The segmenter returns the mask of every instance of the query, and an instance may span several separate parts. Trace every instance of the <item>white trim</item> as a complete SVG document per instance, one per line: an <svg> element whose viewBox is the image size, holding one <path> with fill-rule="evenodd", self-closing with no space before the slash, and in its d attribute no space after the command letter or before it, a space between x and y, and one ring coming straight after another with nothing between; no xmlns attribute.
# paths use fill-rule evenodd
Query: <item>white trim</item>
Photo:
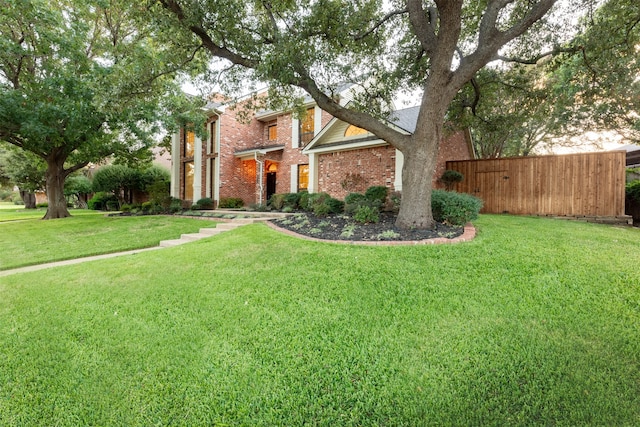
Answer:
<svg viewBox="0 0 640 427"><path fill-rule="evenodd" d="M309 154L309 176L308 189L307 189L309 193L314 193L318 192L318 155L314 152Z"/></svg>
<svg viewBox="0 0 640 427"><path fill-rule="evenodd" d="M315 148L308 150L303 151L303 155L304 154L310 155L314 153L323 153L345 151L365 148L383 146L388 145L388 143L381 139L377 139L373 140L369 140L344 144L334 145L333 144L325 146L320 145Z"/></svg>
<svg viewBox="0 0 640 427"><path fill-rule="evenodd" d="M180 162L181 164L180 155L180 132L178 131L172 135L171 140L171 182L170 195L175 198L179 198L180 190Z"/></svg>
<svg viewBox="0 0 640 427"><path fill-rule="evenodd" d="M300 125L299 121L300 120L292 116L291 120L292 126L292 135L291 133L292 141L292 148L298 148L299 146L299 129Z"/></svg>
<svg viewBox="0 0 640 427"><path fill-rule="evenodd" d="M400 192L402 191L402 180L404 160L404 155L400 150L396 149L395 152L396 155L395 160L395 171L394 190Z"/></svg>
<svg viewBox="0 0 640 427"><path fill-rule="evenodd" d="M290 191L292 193L296 193L298 188L298 166L297 164L293 164L289 166L291 167Z"/></svg>
<svg viewBox="0 0 640 427"><path fill-rule="evenodd" d="M322 110L316 106L314 106L314 137L320 132L322 125Z"/></svg>

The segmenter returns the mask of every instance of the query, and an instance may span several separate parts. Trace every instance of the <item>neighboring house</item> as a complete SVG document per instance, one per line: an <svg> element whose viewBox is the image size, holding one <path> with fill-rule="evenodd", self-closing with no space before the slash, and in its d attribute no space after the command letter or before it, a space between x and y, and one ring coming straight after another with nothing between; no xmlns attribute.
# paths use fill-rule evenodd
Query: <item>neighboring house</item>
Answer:
<svg viewBox="0 0 640 427"><path fill-rule="evenodd" d="M615 149L618 150L626 150L626 167L640 167L640 145L630 144Z"/></svg>
<svg viewBox="0 0 640 427"><path fill-rule="evenodd" d="M249 120L241 120L240 111L231 104L211 102L207 106L207 137L204 141L192 132L183 130L172 137L172 196L193 203L208 196L217 202L224 198L241 198L246 205L266 204L272 194L304 191L329 193L334 197L343 198L350 192L362 192L372 185L385 185L392 191L401 191L402 154L386 142L365 131L333 118L319 108L309 99L305 106L308 114L298 121L289 111L263 111L255 113ZM469 133L460 131L451 135L441 143L437 169L434 175L434 184L445 169L446 160L462 160L474 158ZM396 111L390 118L390 123L409 135L415 128L417 117L417 107ZM345 86L340 93L341 102L347 103L349 86Z"/></svg>

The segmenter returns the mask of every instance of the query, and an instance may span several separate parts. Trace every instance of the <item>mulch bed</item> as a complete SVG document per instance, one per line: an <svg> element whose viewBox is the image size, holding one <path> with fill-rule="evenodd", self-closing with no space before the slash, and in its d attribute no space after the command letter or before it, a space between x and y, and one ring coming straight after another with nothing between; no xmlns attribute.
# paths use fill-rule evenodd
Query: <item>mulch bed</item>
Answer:
<svg viewBox="0 0 640 427"><path fill-rule="evenodd" d="M284 218L270 221L281 228L306 236L318 239L329 240L358 241L368 242L379 241L419 241L427 239L443 238L452 239L463 234L464 227L454 227L438 223L433 230L409 229L400 229L395 226L396 215L382 212L378 223L359 224L347 215L332 215L325 217L320 217L307 213L300 213Z"/></svg>

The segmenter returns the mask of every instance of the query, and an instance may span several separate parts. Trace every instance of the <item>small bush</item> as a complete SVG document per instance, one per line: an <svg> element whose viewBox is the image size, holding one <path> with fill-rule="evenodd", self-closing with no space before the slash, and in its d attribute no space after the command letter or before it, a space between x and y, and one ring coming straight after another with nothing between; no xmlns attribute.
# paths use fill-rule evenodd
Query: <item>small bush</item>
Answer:
<svg viewBox="0 0 640 427"><path fill-rule="evenodd" d="M126 212L131 212L133 208L132 209L132 205L128 204L123 204L120 209L123 212L128 213Z"/></svg>
<svg viewBox="0 0 640 427"><path fill-rule="evenodd" d="M444 183L447 191L451 191L456 183L462 182L464 177L462 173L454 170L445 170L439 180Z"/></svg>
<svg viewBox="0 0 640 427"><path fill-rule="evenodd" d="M40 203L36 204L36 208L48 208L48 202L42 202L44 203Z"/></svg>
<svg viewBox="0 0 640 427"><path fill-rule="evenodd" d="M210 198L206 197L208 198L202 198L197 201L196 204L198 207L198 209L202 209L209 210L214 208L214 201Z"/></svg>
<svg viewBox="0 0 640 427"><path fill-rule="evenodd" d="M119 210L120 206L120 205L119 201L115 200L108 200L106 203L106 207L108 211L115 211Z"/></svg>
<svg viewBox="0 0 640 427"><path fill-rule="evenodd" d="M117 198L112 194L104 192L97 192L87 203L89 209L94 210L107 210L107 202L112 201L116 201L117 203Z"/></svg>
<svg viewBox="0 0 640 427"><path fill-rule="evenodd" d="M440 190L433 190L431 200L433 216L436 221L447 224L457 226L462 226L472 220L477 219L479 212L483 205L482 200L476 197L467 194Z"/></svg>
<svg viewBox="0 0 640 427"><path fill-rule="evenodd" d="M141 210L144 214L148 214L152 212L151 211L154 205L152 202L148 201L141 204Z"/></svg>
<svg viewBox="0 0 640 427"><path fill-rule="evenodd" d="M331 209L329 205L325 203L321 203L319 204L315 204L313 208L313 212L316 216L320 217L324 217L328 215L331 211Z"/></svg>
<svg viewBox="0 0 640 427"><path fill-rule="evenodd" d="M334 198L330 198L325 201L325 204L329 206L330 210L330 213L336 214L344 212L345 203L342 201Z"/></svg>
<svg viewBox="0 0 640 427"><path fill-rule="evenodd" d="M388 188L385 186L372 186L367 189L364 195L366 199L378 205L378 206L382 206L385 204L388 193Z"/></svg>
<svg viewBox="0 0 640 427"><path fill-rule="evenodd" d="M307 210L309 205L309 193L306 191L302 191L299 193L300 197L298 202L299 208L303 210Z"/></svg>
<svg viewBox="0 0 640 427"><path fill-rule="evenodd" d="M169 200L169 204L168 209L169 213L170 213L174 214L182 211L182 200L180 199L170 197Z"/></svg>
<svg viewBox="0 0 640 427"><path fill-rule="evenodd" d="M286 207L290 207L295 210L299 207L299 203L301 195L301 193L286 193L284 196L284 206Z"/></svg>
<svg viewBox="0 0 640 427"><path fill-rule="evenodd" d="M278 210L282 210L282 209L284 205L284 200L285 194L273 194L270 198L268 204L274 209Z"/></svg>
<svg viewBox="0 0 640 427"><path fill-rule="evenodd" d="M360 202L366 200L366 198L364 194L358 193L349 193L345 198L345 204L352 204Z"/></svg>
<svg viewBox="0 0 640 427"><path fill-rule="evenodd" d="M633 200L637 202L640 202L640 180L636 180L630 182L626 184L626 198L630 200Z"/></svg>
<svg viewBox="0 0 640 427"><path fill-rule="evenodd" d="M361 205L354 213L354 218L357 222L365 224L368 223L377 223L379 220L379 210L374 207L366 205Z"/></svg>
<svg viewBox="0 0 640 427"><path fill-rule="evenodd" d="M235 208L242 208L244 204L243 200L240 198L233 198L230 197L226 198L221 198L219 202L219 207L222 208L234 209Z"/></svg>

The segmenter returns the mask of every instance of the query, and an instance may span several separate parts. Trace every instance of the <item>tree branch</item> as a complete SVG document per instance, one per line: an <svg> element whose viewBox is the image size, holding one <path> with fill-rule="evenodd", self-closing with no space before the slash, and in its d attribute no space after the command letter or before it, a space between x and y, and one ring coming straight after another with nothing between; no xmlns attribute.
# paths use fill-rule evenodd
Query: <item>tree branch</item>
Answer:
<svg viewBox="0 0 640 427"><path fill-rule="evenodd" d="M407 8L400 10L395 10L387 14L379 21L368 30L366 32L356 35L352 35L354 41L359 41L365 38L372 33L377 30L380 26L384 25L387 21L396 16L404 14L408 12Z"/></svg>
<svg viewBox="0 0 640 427"><path fill-rule="evenodd" d="M437 38L435 30L436 24L439 18L437 10L433 8L429 8L429 19L423 8L421 0L407 0L407 9L412 30L420 43L427 56L431 57L437 42Z"/></svg>
<svg viewBox="0 0 640 427"><path fill-rule="evenodd" d="M523 64L534 65L540 60L544 58L549 56L553 56L562 53L575 53L579 51L584 51L584 46L578 46L576 47L570 47L566 48L556 47L549 51L541 53L535 56L530 58L526 58L510 57L496 54L492 59L501 60L507 62L518 63Z"/></svg>
<svg viewBox="0 0 640 427"><path fill-rule="evenodd" d="M181 7L176 0L159 0L161 5L167 10L174 14L179 19L180 23L196 35L202 41L202 45L214 55L221 58L231 61L232 63L244 66L248 68L255 68L258 64L258 62L242 56L223 47L214 42L205 30L201 26L189 23Z"/></svg>

